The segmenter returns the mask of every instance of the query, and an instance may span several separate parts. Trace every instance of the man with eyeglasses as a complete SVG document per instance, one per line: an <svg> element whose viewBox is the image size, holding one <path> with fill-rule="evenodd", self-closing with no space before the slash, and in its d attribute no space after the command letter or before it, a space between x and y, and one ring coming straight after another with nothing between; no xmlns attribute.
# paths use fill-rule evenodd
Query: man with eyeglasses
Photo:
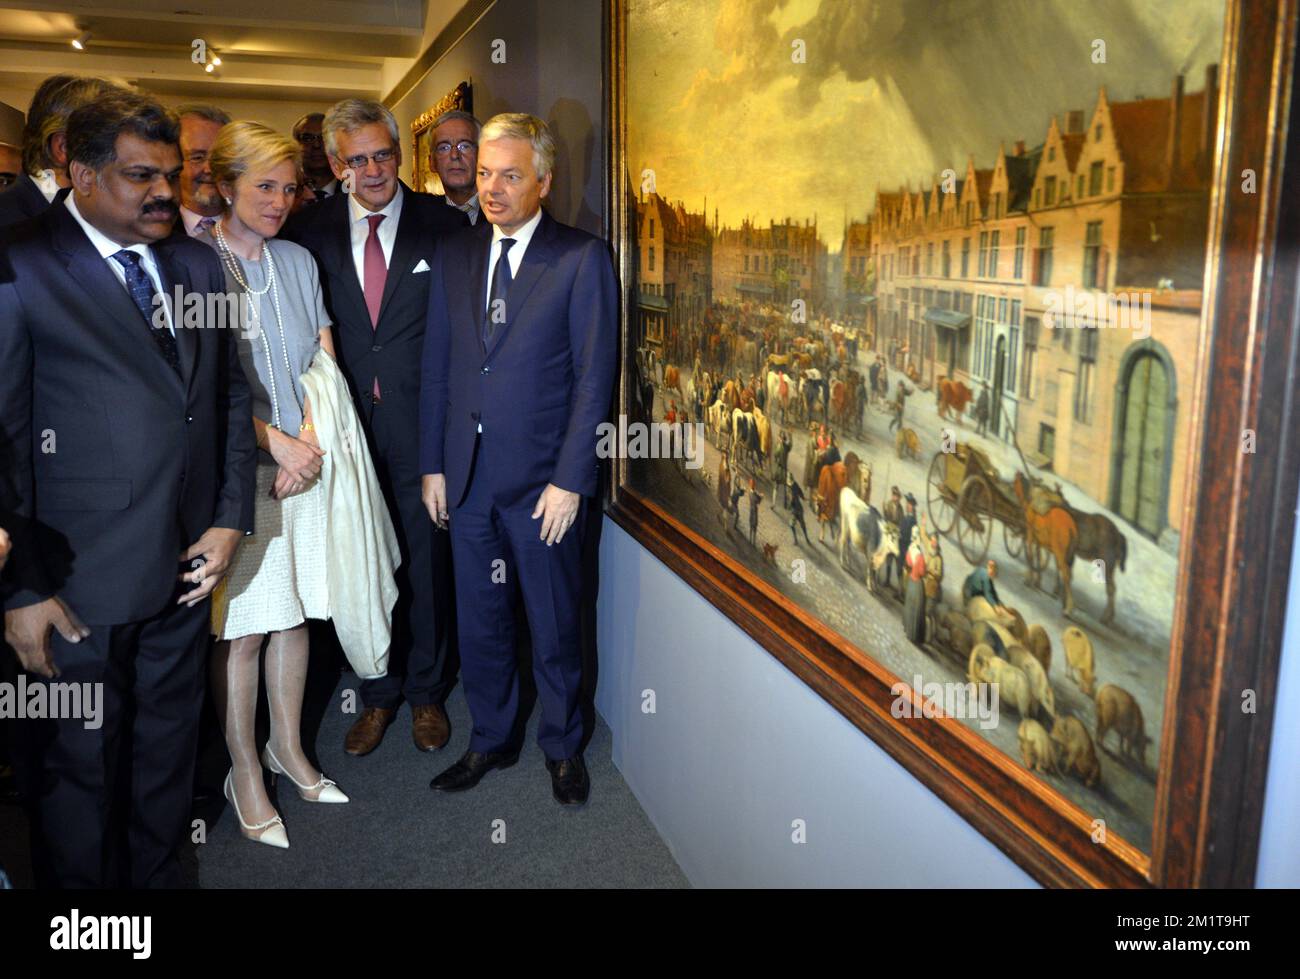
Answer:
<svg viewBox="0 0 1300 979"><path fill-rule="evenodd" d="M476 224L480 214L476 182L477 166L477 144L481 125L472 114L459 110L451 110L436 118L434 125L431 164L438 174L444 190L444 200L446 204L466 214L471 224Z"/></svg>
<svg viewBox="0 0 1300 979"><path fill-rule="evenodd" d="M435 531L422 505L419 460L419 395L430 276L437 241L444 232L467 225L466 216L428 194L413 191L397 178L402 158L397 123L391 112L377 102L350 98L330 107L322 123L325 151L343 193L302 209L287 222L281 236L305 245L317 257L324 297L334 325L337 359L352 392L401 548L401 562L396 574L400 594L392 615L393 636L386 677L360 683L363 711L346 736L344 750L359 757L376 749L404 700L412 709L412 736L417 748L428 752L446 745L451 729L442 705L455 678L447 666L454 635L450 618L450 552L447 535Z"/></svg>
<svg viewBox="0 0 1300 979"><path fill-rule="evenodd" d="M186 103L176 107L174 111L180 123L180 146L183 167L180 184L181 207L180 212L181 221L174 230L174 234L184 233L192 238L214 225L222 210L222 200L212 178L208 156L220 129L231 121L229 114L214 105L198 103Z"/></svg>
<svg viewBox="0 0 1300 979"><path fill-rule="evenodd" d="M324 113L314 112L303 116L295 124L292 131L293 138L300 144L303 152L303 167L305 182L310 185L316 201L326 200L339 192L338 182L335 178L325 151L322 130Z"/></svg>

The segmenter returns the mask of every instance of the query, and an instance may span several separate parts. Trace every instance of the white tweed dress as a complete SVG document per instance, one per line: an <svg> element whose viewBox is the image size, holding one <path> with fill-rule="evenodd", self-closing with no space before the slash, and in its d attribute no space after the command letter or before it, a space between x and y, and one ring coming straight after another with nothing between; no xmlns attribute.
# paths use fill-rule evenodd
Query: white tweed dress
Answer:
<svg viewBox="0 0 1300 979"><path fill-rule="evenodd" d="M224 581L214 591L212 610L212 631L220 641L284 630L300 625L307 619L326 619L329 611L325 527L326 514L323 483L318 477L306 491L279 502L269 496L278 467L259 466L257 472L257 500L255 510L255 534L243 539Z"/></svg>

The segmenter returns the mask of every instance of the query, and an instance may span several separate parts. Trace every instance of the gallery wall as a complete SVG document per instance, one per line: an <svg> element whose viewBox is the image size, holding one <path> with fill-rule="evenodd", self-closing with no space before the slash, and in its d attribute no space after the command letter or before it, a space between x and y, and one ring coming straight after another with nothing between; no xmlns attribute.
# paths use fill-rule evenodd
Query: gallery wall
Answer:
<svg viewBox="0 0 1300 979"><path fill-rule="evenodd" d="M692 883L698 886L779 886L1034 887L1036 882L811 690L619 528L606 520L600 543L598 710L613 731L614 761ZM503 110L532 111L554 123L562 152L552 210L560 220L600 232L603 196L601 0L498 0L393 108L403 128L466 77L474 84L475 112L482 118ZM1300 791L1295 775L1300 753L1300 583L1294 575L1259 872L1260 885L1300 885ZM493 41L505 41L505 63L492 62Z"/></svg>

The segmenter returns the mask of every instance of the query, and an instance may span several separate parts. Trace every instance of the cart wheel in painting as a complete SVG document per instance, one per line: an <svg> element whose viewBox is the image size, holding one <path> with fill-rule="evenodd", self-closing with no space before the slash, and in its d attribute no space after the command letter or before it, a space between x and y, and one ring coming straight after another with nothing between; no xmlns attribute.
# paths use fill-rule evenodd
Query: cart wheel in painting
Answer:
<svg viewBox="0 0 1300 979"><path fill-rule="evenodd" d="M1003 521L1004 544L1008 553L1012 558L1020 558L1025 551L1026 544L1024 527L1015 525L1009 522ZM1025 557L1028 562L1027 553Z"/></svg>
<svg viewBox="0 0 1300 979"><path fill-rule="evenodd" d="M963 483L958 502L958 517L956 524L958 542L963 555L972 565L981 564L986 558L991 541L993 524L992 519L992 490L985 478L978 475L972 475Z"/></svg>
<svg viewBox="0 0 1300 979"><path fill-rule="evenodd" d="M946 489L945 479L946 467L946 453L937 453L933 458L927 478L927 507L931 527L938 533L945 536L951 534L957 515L957 511Z"/></svg>

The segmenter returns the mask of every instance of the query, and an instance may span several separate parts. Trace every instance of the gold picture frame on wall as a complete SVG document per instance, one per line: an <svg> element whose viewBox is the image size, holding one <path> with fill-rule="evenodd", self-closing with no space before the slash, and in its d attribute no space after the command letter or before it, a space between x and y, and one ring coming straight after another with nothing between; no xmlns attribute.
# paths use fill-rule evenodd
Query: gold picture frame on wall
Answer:
<svg viewBox="0 0 1300 979"><path fill-rule="evenodd" d="M434 121L446 111L459 110L472 113L472 82L467 78L411 123L412 141L412 188L419 192L441 193L441 188L435 170L430 164L430 155L432 151L431 138Z"/></svg>

